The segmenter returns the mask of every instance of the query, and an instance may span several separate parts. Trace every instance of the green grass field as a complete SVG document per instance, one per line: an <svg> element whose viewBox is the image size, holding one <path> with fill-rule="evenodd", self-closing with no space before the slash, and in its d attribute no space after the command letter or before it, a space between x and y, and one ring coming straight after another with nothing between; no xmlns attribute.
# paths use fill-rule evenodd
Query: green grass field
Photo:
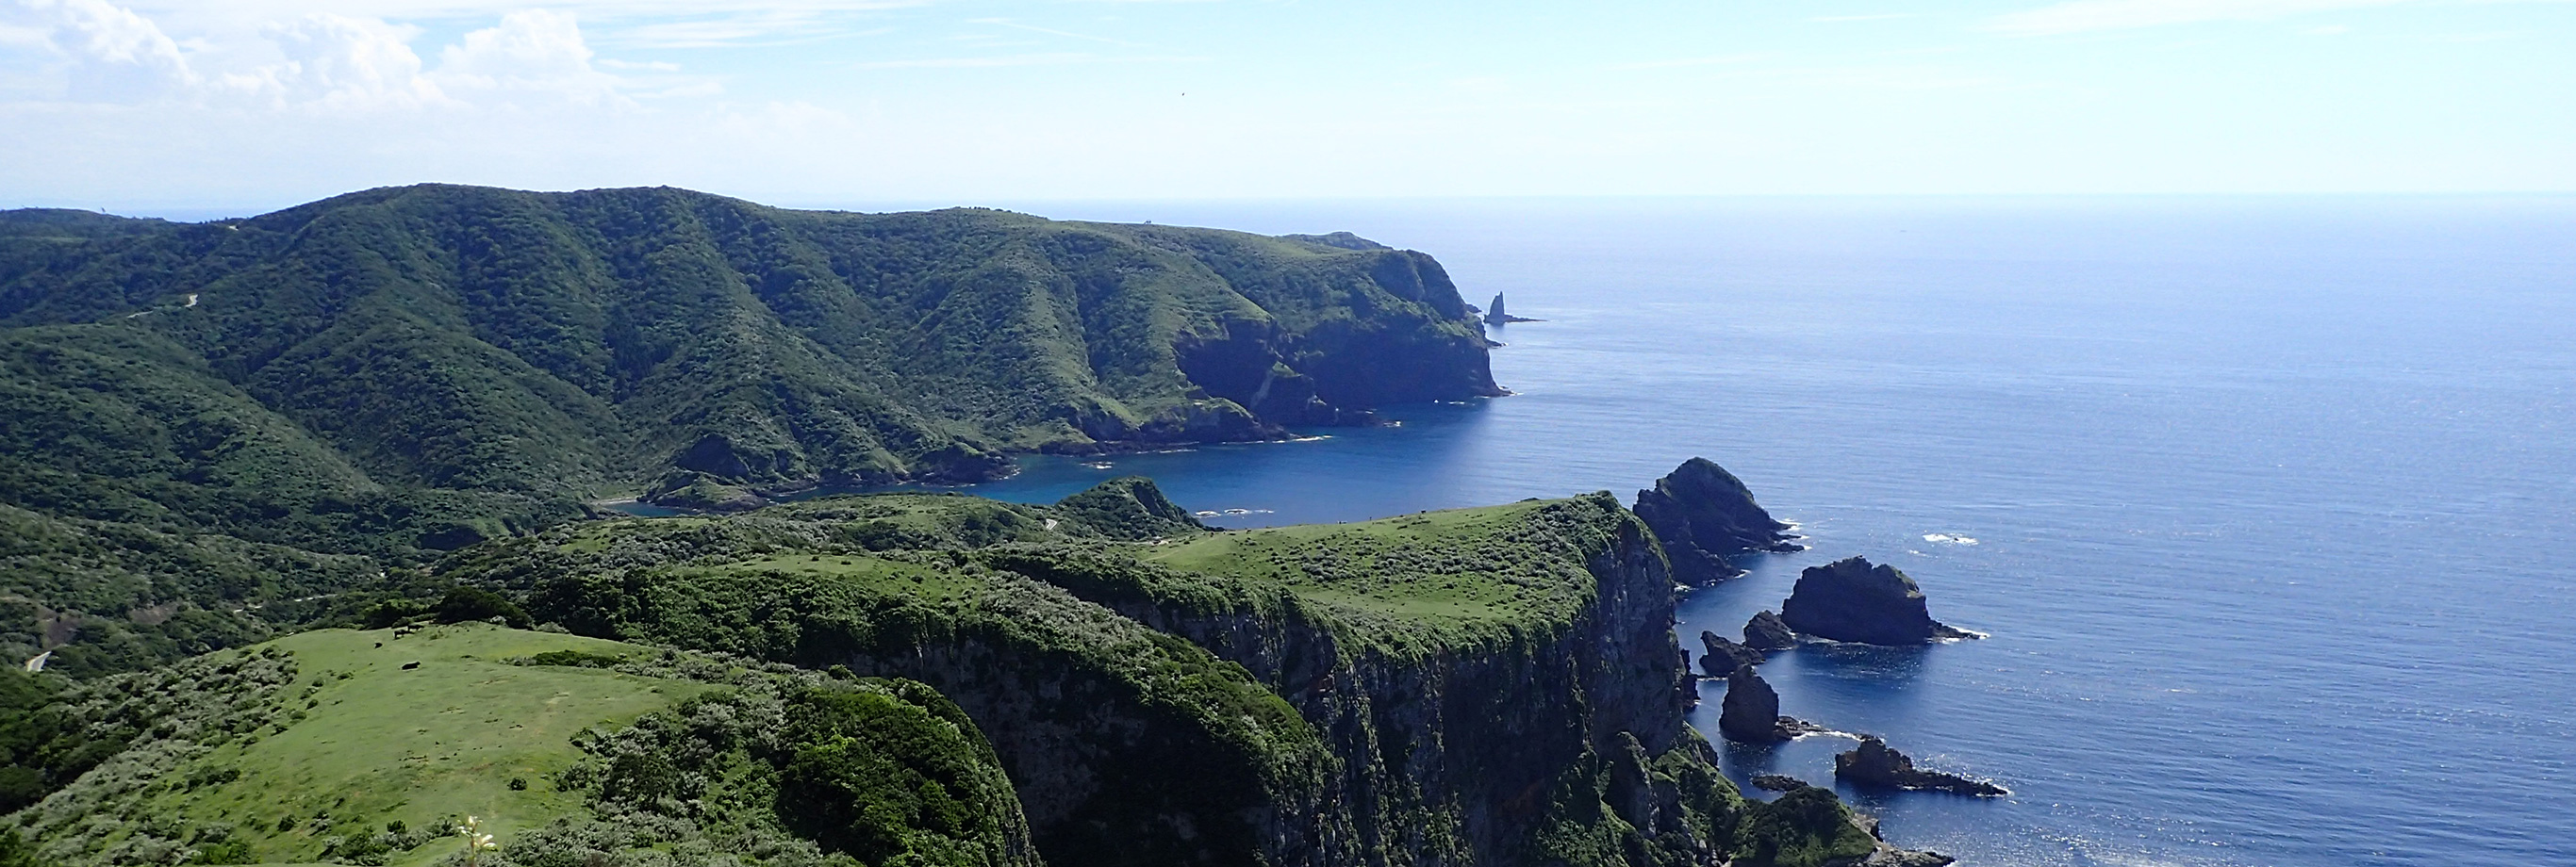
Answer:
<svg viewBox="0 0 2576 867"><path fill-rule="evenodd" d="M759 557L699 568L708 574L741 575L775 572L823 577L849 582L860 587L929 604L961 603L990 593L989 581L956 570L850 554L809 554L791 553Z"/></svg>
<svg viewBox="0 0 2576 867"><path fill-rule="evenodd" d="M1366 522L1308 525L1210 535L1144 550L1143 558L1184 570L1274 582L1330 614L1364 640L1383 649L1403 653L1482 642L1512 630L1567 623L1591 595L1593 579L1585 569L1582 533L1595 519L1610 515L1587 498L1430 512Z"/></svg>
<svg viewBox="0 0 2576 867"><path fill-rule="evenodd" d="M419 829L465 815L481 816L498 838L584 810L578 793L557 793L547 776L580 758L568 738L582 728L620 726L708 687L693 682L645 678L599 669L505 664L500 660L562 649L618 655L658 652L616 642L474 624L429 627L397 639L392 631L321 630L273 642L294 654L302 673L285 706L306 717L246 746L236 739L178 772L233 768L241 777L225 784L152 794L145 810L193 825L228 824L264 864L316 861L328 836L381 832L394 820ZM427 865L460 848L451 838L392 856L390 865Z"/></svg>

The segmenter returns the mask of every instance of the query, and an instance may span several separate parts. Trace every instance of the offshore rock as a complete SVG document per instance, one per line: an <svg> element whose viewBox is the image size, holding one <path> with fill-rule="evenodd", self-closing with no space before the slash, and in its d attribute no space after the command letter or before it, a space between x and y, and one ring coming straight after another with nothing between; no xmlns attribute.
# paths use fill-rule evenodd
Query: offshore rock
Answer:
<svg viewBox="0 0 2576 867"><path fill-rule="evenodd" d="M1931 851L1898 849L1881 841L1880 848L1854 867L1946 867L1956 862L1955 858Z"/></svg>
<svg viewBox="0 0 2576 867"><path fill-rule="evenodd" d="M1700 665L1702 671L1712 677L1727 676L1740 667L1756 665L1766 660L1761 652L1729 640L1710 631L1703 631L1699 636L1705 648Z"/></svg>
<svg viewBox="0 0 2576 867"><path fill-rule="evenodd" d="M1771 791L1785 792L1807 787L1809 784L1797 778L1785 775L1773 774L1766 774L1753 777L1750 781L1754 787Z"/></svg>
<svg viewBox="0 0 2576 867"><path fill-rule="evenodd" d="M1508 314L1505 305L1504 296L1498 293L1493 299L1483 318L1484 323L1495 325L1519 322L1535 322L1542 321Z"/></svg>
<svg viewBox="0 0 2576 867"><path fill-rule="evenodd" d="M1798 644L1794 632L1776 613L1766 610L1751 617L1743 630L1745 646L1758 651L1767 651L1793 648Z"/></svg>
<svg viewBox="0 0 2576 867"><path fill-rule="evenodd" d="M1877 737L1867 737L1854 749L1838 754L1835 761L1835 773L1837 777L1867 788L1938 791L1982 797L1997 797L2010 794L2007 789L1992 783L1951 774L1917 769L1909 757L1889 747Z"/></svg>
<svg viewBox="0 0 2576 867"><path fill-rule="evenodd" d="M1779 700L1776 691L1754 671L1751 665L1737 667L1728 678L1728 690L1721 709L1720 728L1724 738L1742 743L1765 744L1786 741L1815 730L1815 726L1779 714Z"/></svg>
<svg viewBox="0 0 2576 867"><path fill-rule="evenodd" d="M1927 643L1938 639L1974 637L1973 633L1955 629L1929 618L1924 595L1910 577L1891 566L1870 564L1864 557L1853 557L1804 570L1781 610L1780 620L1797 632L1833 640L1895 646Z"/></svg>
<svg viewBox="0 0 2576 867"><path fill-rule="evenodd" d="M1700 587L1743 574L1729 559L1751 552L1785 552L1803 550L1787 532L1791 526L1773 518L1756 503L1750 491L1739 479L1715 463L1695 456L1655 483L1655 488L1638 491L1634 511L1654 532L1664 546L1677 582Z"/></svg>

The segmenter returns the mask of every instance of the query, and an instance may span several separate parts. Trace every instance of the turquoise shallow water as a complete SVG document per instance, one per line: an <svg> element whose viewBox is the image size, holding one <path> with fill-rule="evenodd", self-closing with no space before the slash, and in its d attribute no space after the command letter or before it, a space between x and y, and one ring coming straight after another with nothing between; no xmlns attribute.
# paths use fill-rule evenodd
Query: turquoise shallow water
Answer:
<svg viewBox="0 0 2576 867"><path fill-rule="evenodd" d="M1498 329L1495 374L1517 396L1468 404L1395 408L1401 427L1318 431L1329 439L1111 458L1109 471L1046 457L978 494L1048 501L1112 474L1150 474L1185 507L1248 512L1214 520L1231 526L1342 520L1612 488L1627 495L1693 454L1719 460L1810 536L1811 552L1763 557L1749 577L1691 595L1681 609L1686 648L1703 627L1732 636L1751 612L1779 604L1800 567L1858 553L1903 567L1927 589L1935 616L1992 638L1916 649L1804 647L1765 666L1789 713L1842 730L1878 733L1928 766L1994 777L2016 791L2002 800L1844 794L1884 817L1890 839L1996 865L2532 865L2576 860L2576 428L2576 199L2312 199L1567 201L1041 205L1049 216L1217 225L1268 232L1348 230L1438 255L1473 302L1506 291L1514 312L1549 320ZM1783 772L1826 783L1840 738L1811 738L1773 749L1728 749L1729 773ZM1695 721L1713 732L1718 685Z"/></svg>

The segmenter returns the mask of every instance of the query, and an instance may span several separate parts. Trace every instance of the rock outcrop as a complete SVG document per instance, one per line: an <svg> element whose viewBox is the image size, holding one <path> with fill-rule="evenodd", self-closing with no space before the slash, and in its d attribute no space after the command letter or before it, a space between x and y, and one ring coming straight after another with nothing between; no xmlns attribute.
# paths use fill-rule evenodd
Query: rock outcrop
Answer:
<svg viewBox="0 0 2576 867"><path fill-rule="evenodd" d="M1634 511L1652 529L1665 548L1677 582L1695 586L1712 584L1744 573L1729 559L1753 552L1781 552L1802 550L1787 532L1791 526L1775 519L1757 504L1748 488L1736 477L1712 461L1694 457L1655 483L1652 489L1638 491Z"/></svg>
<svg viewBox="0 0 2576 867"><path fill-rule="evenodd" d="M1894 646L1926 643L1940 639L1974 637L1973 633L1956 630L1929 617L1924 595L1912 579L1890 565L1872 565L1863 557L1853 557L1804 570L1781 610L1780 620L1796 632L1832 640Z"/></svg>
<svg viewBox="0 0 2576 867"><path fill-rule="evenodd" d="M1797 778L1785 775L1772 774L1754 776L1750 781L1754 787L1770 791L1786 792L1806 787L1807 783Z"/></svg>
<svg viewBox="0 0 2576 867"><path fill-rule="evenodd" d="M1798 643L1793 630L1775 612L1764 610L1750 618L1743 630L1745 646L1758 651L1767 651L1793 648Z"/></svg>
<svg viewBox="0 0 2576 867"><path fill-rule="evenodd" d="M1882 838L1878 820L1874 817L1853 812L1851 821L1865 832L1876 845L1873 851L1849 867L1943 867L1955 863L1956 858L1930 851L1901 849L1886 843Z"/></svg>
<svg viewBox="0 0 2576 867"><path fill-rule="evenodd" d="M1705 650L1700 662L1700 669L1707 675L1713 677L1727 676L1739 668L1758 664L1766 660L1761 652L1729 640L1710 631L1703 631L1700 636Z"/></svg>
<svg viewBox="0 0 2576 867"><path fill-rule="evenodd" d="M1816 730L1814 726L1779 713L1779 700L1776 691L1754 671L1752 665L1738 667L1728 678L1728 690L1721 709L1720 728L1724 738L1742 743L1765 744L1785 741Z"/></svg>
<svg viewBox="0 0 2576 867"><path fill-rule="evenodd" d="M1540 320L1511 315L1506 312L1504 296L1498 293L1493 299L1488 310L1484 314L1483 321L1490 325L1497 325L1520 322L1535 322Z"/></svg>
<svg viewBox="0 0 2576 867"><path fill-rule="evenodd" d="M1940 791L1983 797L1997 797L2010 794L2006 788L1992 783L1946 773L1916 769L1910 758L1888 746L1878 738L1868 737L1855 749L1838 754L1835 761L1835 774L1839 778L1865 788Z"/></svg>

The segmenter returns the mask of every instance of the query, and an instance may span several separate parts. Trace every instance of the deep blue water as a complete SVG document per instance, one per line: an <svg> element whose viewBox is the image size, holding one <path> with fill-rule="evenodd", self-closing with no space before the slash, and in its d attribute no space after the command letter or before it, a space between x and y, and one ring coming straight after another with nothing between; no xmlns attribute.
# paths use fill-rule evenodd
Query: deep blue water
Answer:
<svg viewBox="0 0 2576 867"><path fill-rule="evenodd" d="M1230 526L1348 519L1607 489L1629 494L1694 454L1719 460L1811 538L1811 552L1764 557L1751 576L1691 595L1681 608L1686 648L1703 627L1734 636L1749 613L1779 604L1800 567L1858 553L1905 568L1929 593L1934 615L1992 638L1906 650L1807 646L1765 666L1788 713L1842 730L1877 733L1927 766L1997 778L2016 792L2008 799L1843 794L1883 818L1889 839L1989 865L2529 865L2576 859L2576 341L2576 198L2362 198L2358 199L1964 199L1041 205L1049 216L1217 225L1268 232L1348 230L1438 255L1473 302L1506 291L1513 312L1549 320L1499 328L1494 372L1517 396L1463 405L1396 408L1402 427L1329 431L1318 441L1116 457L1111 471L1048 458L979 494L1048 501L1112 474L1150 474L1185 507L1268 511L1217 520ZM1728 749L1729 773L1785 772L1827 784L1838 738L1811 738L1774 749ZM1719 684L1693 720L1712 733Z"/></svg>

